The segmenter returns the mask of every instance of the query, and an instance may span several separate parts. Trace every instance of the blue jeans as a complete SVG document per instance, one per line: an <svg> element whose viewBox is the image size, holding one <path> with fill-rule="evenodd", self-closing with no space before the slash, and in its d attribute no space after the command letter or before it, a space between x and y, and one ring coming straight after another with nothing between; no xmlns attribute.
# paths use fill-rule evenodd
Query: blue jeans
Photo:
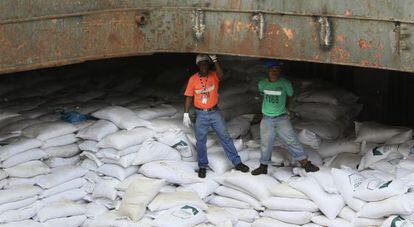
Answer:
<svg viewBox="0 0 414 227"><path fill-rule="evenodd" d="M307 159L307 155L304 150L302 145L297 138L295 132L287 115L276 117L269 117L264 115L260 125L261 149L261 153L260 164L268 165L271 160L271 157L276 137L277 135L281 140L281 141L286 147L294 159L298 161L302 160Z"/></svg>
<svg viewBox="0 0 414 227"><path fill-rule="evenodd" d="M200 168L204 168L208 167L207 146L206 148L207 136L210 126L214 129L226 154L228 158L235 166L242 162L233 143L233 141L229 134L224 120L220 114L217 110L207 111L209 112L204 111L196 110L195 136L197 141L196 143L196 147L198 154L198 164Z"/></svg>

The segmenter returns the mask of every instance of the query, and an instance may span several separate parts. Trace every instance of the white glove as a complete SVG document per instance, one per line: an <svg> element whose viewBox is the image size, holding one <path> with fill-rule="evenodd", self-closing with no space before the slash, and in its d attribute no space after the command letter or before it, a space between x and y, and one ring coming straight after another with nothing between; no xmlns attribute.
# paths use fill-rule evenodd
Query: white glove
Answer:
<svg viewBox="0 0 414 227"><path fill-rule="evenodd" d="M183 118L183 125L184 125L189 128L191 127L192 123L190 117L189 118L189 113L184 113Z"/></svg>
<svg viewBox="0 0 414 227"><path fill-rule="evenodd" d="M218 60L216 55L209 55L210 59L214 62L217 62Z"/></svg>

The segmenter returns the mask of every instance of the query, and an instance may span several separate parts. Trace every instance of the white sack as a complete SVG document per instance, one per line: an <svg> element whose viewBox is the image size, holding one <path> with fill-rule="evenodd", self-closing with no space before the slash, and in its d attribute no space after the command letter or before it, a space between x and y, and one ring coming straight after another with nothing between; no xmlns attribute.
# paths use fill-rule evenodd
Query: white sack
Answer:
<svg viewBox="0 0 414 227"><path fill-rule="evenodd" d="M372 177L362 182L360 186L356 190L353 195L355 197L365 201L370 201L368 202L384 200L393 196L401 195L407 192L409 190L402 181L397 179L386 181L379 179L375 177Z"/></svg>
<svg viewBox="0 0 414 227"><path fill-rule="evenodd" d="M23 135L30 138L36 138L40 140L45 141L52 138L57 137L76 132L77 128L71 124L70 123L62 122L46 122L44 123L40 123L32 125L22 130L22 135Z"/></svg>
<svg viewBox="0 0 414 227"><path fill-rule="evenodd" d="M66 145L62 146L50 147L43 150L48 154L49 157L55 157L66 158L71 157L80 153L80 150L77 144L69 144L71 145Z"/></svg>
<svg viewBox="0 0 414 227"><path fill-rule="evenodd" d="M31 204L32 204L38 200L38 197L36 196L32 196L34 197L31 197L24 199L8 203L1 204L0 207L0 214L4 213L6 211L12 210L19 209L23 207L28 206Z"/></svg>
<svg viewBox="0 0 414 227"><path fill-rule="evenodd" d="M134 111L137 116L142 119L147 120L151 120L162 117L166 117L173 116L177 111L173 106L165 104L161 104L153 107L147 108L146 108Z"/></svg>
<svg viewBox="0 0 414 227"><path fill-rule="evenodd" d="M67 227L82 226L82 225L85 221L88 218L84 215L75 215L77 216L73 216L61 218L52 219L45 222L44 225L46 227L53 227L57 226L62 227Z"/></svg>
<svg viewBox="0 0 414 227"><path fill-rule="evenodd" d="M76 188L78 189L74 189L66 191L59 193L53 195L43 199L42 202L44 202L44 204L47 204L59 201L69 200L70 201L77 201L83 199L87 194L87 192L82 188Z"/></svg>
<svg viewBox="0 0 414 227"><path fill-rule="evenodd" d="M197 193L200 198L203 199L215 192L216 190L219 186L219 184L212 180L206 180L206 181L199 183L198 183L183 185L177 188L177 191L184 191L193 192Z"/></svg>
<svg viewBox="0 0 414 227"><path fill-rule="evenodd" d="M127 168L124 168L118 165L114 164L105 164L101 166L100 166L97 171L107 176L110 176L118 179L121 181L125 179L127 177L137 172L138 171L138 167L134 166L131 166Z"/></svg>
<svg viewBox="0 0 414 227"><path fill-rule="evenodd" d="M260 215L264 217L268 217L287 223L301 225L311 222L311 218L316 215L315 214L310 212L302 211L283 211L269 210L265 210L264 212L260 214Z"/></svg>
<svg viewBox="0 0 414 227"><path fill-rule="evenodd" d="M414 211L414 193L408 193L406 194L400 195L389 198L381 201L375 202L366 203L361 209L358 213L358 217L375 218L379 218L389 216L394 214L407 215L411 215Z"/></svg>
<svg viewBox="0 0 414 227"><path fill-rule="evenodd" d="M4 170L0 170L0 180L2 180L8 177L6 172Z"/></svg>
<svg viewBox="0 0 414 227"><path fill-rule="evenodd" d="M82 178L78 178L71 180L48 189L45 189L39 197L41 198L45 198L62 192L68 191L73 189L80 188L86 184L86 180Z"/></svg>
<svg viewBox="0 0 414 227"><path fill-rule="evenodd" d="M275 210L290 211L302 211L315 212L319 210L317 206L313 201L305 199L291 198L275 197L271 197L263 201L262 200L262 205L269 209Z"/></svg>
<svg viewBox="0 0 414 227"><path fill-rule="evenodd" d="M103 205L93 202L86 204L86 210L85 214L88 218L92 219L96 219L99 216L109 211L110 210Z"/></svg>
<svg viewBox="0 0 414 227"><path fill-rule="evenodd" d="M3 189L9 189L18 186L27 185L31 186L35 185L37 181L43 177L43 175L39 175L31 178L19 178L13 177L5 179L1 181L4 186L3 185Z"/></svg>
<svg viewBox="0 0 414 227"><path fill-rule="evenodd" d="M340 153L358 153L360 150L360 144L349 139L341 139L337 140L332 140L334 141L328 140L323 140L320 145L319 148L318 153L324 158L330 157L336 155Z"/></svg>
<svg viewBox="0 0 414 227"><path fill-rule="evenodd" d="M361 156L360 154L348 153L340 153L330 158L332 159L327 160L324 165L327 166L334 168L341 168L342 166L346 166L351 168L353 169L357 169L358 165L359 165L361 160Z"/></svg>
<svg viewBox="0 0 414 227"><path fill-rule="evenodd" d="M333 105L337 105L345 103L347 104L354 103L358 100L358 97L354 94L348 91L334 87L330 87L322 86L313 89L307 90L299 94L296 98L296 100L301 102L320 103L324 103Z"/></svg>
<svg viewBox="0 0 414 227"><path fill-rule="evenodd" d="M116 187L120 182L119 180L115 179L105 179L99 182L98 182L94 188L92 195L93 198L106 198L111 200L115 200L117 196L117 192Z"/></svg>
<svg viewBox="0 0 414 227"><path fill-rule="evenodd" d="M319 149L320 144L321 142L321 138L313 132L306 129L302 129L297 135L298 139L300 142L301 143L309 146L313 148L314 149Z"/></svg>
<svg viewBox="0 0 414 227"><path fill-rule="evenodd" d="M22 138L16 142L6 145L0 148L0 160L3 161L11 157L12 156L25 151L35 148L39 147L42 145L42 141L37 139L27 138Z"/></svg>
<svg viewBox="0 0 414 227"><path fill-rule="evenodd" d="M119 106L109 106L104 108L93 113L92 116L96 117L97 118L106 120L110 121L119 127L119 128L124 129L130 130L137 127L148 126L151 124L149 122L139 118L140 117L136 116L134 112L126 108Z"/></svg>
<svg viewBox="0 0 414 227"><path fill-rule="evenodd" d="M171 160L181 160L181 157L177 150L174 149L162 143L152 140L147 140L145 141L144 141L140 149L136 154L135 158L133 162L134 165L141 165L150 162L154 161Z"/></svg>
<svg viewBox="0 0 414 227"><path fill-rule="evenodd" d="M315 179L322 188L327 192L333 194L339 194L339 191L335 183L334 182L333 177L331 172L331 168L321 167L319 171L315 172L307 173L307 175Z"/></svg>
<svg viewBox="0 0 414 227"><path fill-rule="evenodd" d="M84 141L78 145L80 150L85 151L90 151L95 153L98 152L99 148L97 146L98 142L90 140L86 140Z"/></svg>
<svg viewBox="0 0 414 227"><path fill-rule="evenodd" d="M122 191L126 191L131 183L134 182L134 181L142 178L147 179L146 177L141 174L136 173L129 176L122 181L117 185L116 184L116 189Z"/></svg>
<svg viewBox="0 0 414 227"><path fill-rule="evenodd" d="M257 210L261 210L263 208L262 207L259 202L256 199L245 193L225 186L221 186L216 189L215 193L219 195L248 203L249 204L254 208Z"/></svg>
<svg viewBox="0 0 414 227"><path fill-rule="evenodd" d="M58 218L67 217L79 215L83 215L86 211L86 209L84 205L76 203L72 201L58 201L60 202L56 202L48 204L41 208L37 214L37 217L42 223L48 220Z"/></svg>
<svg viewBox="0 0 414 227"><path fill-rule="evenodd" d="M191 205L185 205L172 208L165 212L161 214L154 220L153 225L160 227L192 227L204 222L206 219L206 215L203 210L195 206Z"/></svg>
<svg viewBox="0 0 414 227"><path fill-rule="evenodd" d="M235 208L246 209L250 208L250 205L248 203L234 199L226 197L214 195L211 195L206 199L208 203L219 207L230 207Z"/></svg>
<svg viewBox="0 0 414 227"><path fill-rule="evenodd" d="M127 168L134 164L133 163L136 156L137 155L132 153L120 157L119 160L115 160L107 158L103 158L101 159L105 164L109 163L118 165L123 167L126 168Z"/></svg>
<svg viewBox="0 0 414 227"><path fill-rule="evenodd" d="M42 224L31 219L29 219L27 220L19 221L6 223L1 225L3 227L19 227L23 226L28 227L45 227Z"/></svg>
<svg viewBox="0 0 414 227"><path fill-rule="evenodd" d="M270 197L271 196L270 189L274 186L279 184L273 177L266 175L262 175L254 176L249 173L233 172L227 176L226 175L225 182L227 183L241 189L246 192L247 192L252 196L258 200L261 201Z"/></svg>
<svg viewBox="0 0 414 227"><path fill-rule="evenodd" d="M400 134L411 130L411 129L399 127L383 125L375 122L355 122L355 124L356 142L360 142L364 141L372 143L384 143L395 136Z"/></svg>
<svg viewBox="0 0 414 227"><path fill-rule="evenodd" d="M15 210L10 210L0 214L0 223L6 223L20 221L26 220L31 218L36 215L38 211L42 208L44 204L40 201L36 201L36 202L28 206Z"/></svg>
<svg viewBox="0 0 414 227"><path fill-rule="evenodd" d="M140 167L139 172L140 173L148 177L162 179L164 179L168 182L174 184L189 184L193 183L202 182L202 179L199 178L195 172L195 168L193 164L184 162L176 161L157 161L153 162L147 163Z"/></svg>
<svg viewBox="0 0 414 227"><path fill-rule="evenodd" d="M279 181L282 182L287 182L290 178L294 176L293 169L292 167L280 167L271 175Z"/></svg>
<svg viewBox="0 0 414 227"><path fill-rule="evenodd" d="M376 163L387 158L392 153L397 153L398 151L398 145L383 145L385 146L366 145L366 146L363 152L364 154L358 167L358 170L362 170L366 168L371 167Z"/></svg>
<svg viewBox="0 0 414 227"><path fill-rule="evenodd" d="M353 197L353 193L360 185L366 178L362 175L349 169L343 170L345 169L337 169L333 168L331 171L333 176L334 181L340 193L346 204L354 210L359 211L365 203L365 202L359 199L357 199Z"/></svg>
<svg viewBox="0 0 414 227"><path fill-rule="evenodd" d="M88 170L78 166L64 166L60 167L54 168L50 174L46 175L36 183L44 189L48 189L56 186L74 179L84 176L88 171Z"/></svg>
<svg viewBox="0 0 414 227"><path fill-rule="evenodd" d="M253 209L247 209L229 208L224 208L227 212L231 213L237 220L241 221L250 222L250 223L259 218L259 215L257 211Z"/></svg>
<svg viewBox="0 0 414 227"><path fill-rule="evenodd" d="M146 210L147 205L149 204L158 193L161 188L165 184L165 180L144 179L140 179L131 183L128 188L119 208L119 214L127 216L135 222L139 221L143 216Z"/></svg>
<svg viewBox="0 0 414 227"><path fill-rule="evenodd" d="M213 206L209 206L207 210L205 211L207 218L207 222L212 224L216 226L226 222L226 221L230 221L230 223L234 223L237 222L234 215L233 215L225 209L220 207Z"/></svg>
<svg viewBox="0 0 414 227"><path fill-rule="evenodd" d="M103 120L98 120L93 124L88 127L83 129L78 132L76 136L83 139L88 140L99 141L105 137L106 136L114 133L118 131L118 127L116 125L109 121Z"/></svg>
<svg viewBox="0 0 414 227"><path fill-rule="evenodd" d="M303 199L310 199L306 195L299 191L293 188L286 183L285 182L280 184L279 184L270 189L271 194L276 197L294 198Z"/></svg>
<svg viewBox="0 0 414 227"><path fill-rule="evenodd" d="M242 115L232 119L226 123L228 130L228 132L231 138L235 139L248 133L250 126L250 124L253 119L254 115Z"/></svg>
<svg viewBox="0 0 414 227"><path fill-rule="evenodd" d="M106 227L110 226L117 227L121 227L137 225L137 223L130 220L130 218L124 215L120 214L120 212L116 210L113 210L100 215L94 219L88 219L84 222L83 226L86 227Z"/></svg>
<svg viewBox="0 0 414 227"><path fill-rule="evenodd" d="M331 140L334 139L338 138L342 133L344 129L344 127L340 122L336 122L319 120L306 120L303 119L299 120L293 120L292 123L295 129L306 129L312 132L313 132L323 139Z"/></svg>
<svg viewBox="0 0 414 227"><path fill-rule="evenodd" d="M84 160L90 160L94 162L97 167L99 167L103 165L104 164L99 158L98 159L94 153L87 151L85 151L80 154L81 157L86 157L88 158ZM87 166L91 167L90 164ZM98 171L96 170L98 169L94 170L94 171Z"/></svg>
<svg viewBox="0 0 414 227"><path fill-rule="evenodd" d="M42 149L56 146L61 146L68 145L74 143L78 141L78 138L76 138L75 134L71 133L69 134L64 135L57 137L51 138L43 142Z"/></svg>
<svg viewBox="0 0 414 227"><path fill-rule="evenodd" d="M340 195L330 194L326 193L320 186L314 178L309 177L305 177L293 182L288 183L290 186L304 193L317 204L319 209L330 219L333 220L339 213L345 205L343 199Z"/></svg>
<svg viewBox="0 0 414 227"><path fill-rule="evenodd" d="M108 136L104 138L99 142L97 146L101 148L116 148L114 149L122 150L132 146L141 144L141 143L150 138L154 136L154 131L150 129L144 128L135 128L137 129L127 130L122 130Z"/></svg>
<svg viewBox="0 0 414 227"><path fill-rule="evenodd" d="M162 133L158 133L155 137L159 142L167 145L175 149L180 153L181 157L182 160L186 161L190 161L195 160L197 154L196 153L194 146L190 143L188 138L187 136L183 131L170 129Z"/></svg>
<svg viewBox="0 0 414 227"><path fill-rule="evenodd" d="M36 148L35 148L20 153L13 156L12 156L3 162L2 165L3 168L8 168L23 163L30 161L43 159L43 158L47 157L47 152L46 154L43 150Z"/></svg>
<svg viewBox="0 0 414 227"><path fill-rule="evenodd" d="M152 201L148 206L148 209L153 212L157 211L164 210L183 205L192 205L198 207L203 210L207 210L207 205L199 198L197 194L193 192L188 192L180 191L178 192L173 192L169 193L165 192L159 193Z"/></svg>
<svg viewBox="0 0 414 227"><path fill-rule="evenodd" d="M234 167L234 166L230 160L229 160L224 151L222 152L213 152L209 153L208 157L209 161L209 167L217 174L223 174ZM247 150L245 150L238 152L239 157L240 155L241 162L244 162L248 160L249 155Z"/></svg>
<svg viewBox="0 0 414 227"><path fill-rule="evenodd" d="M297 105L293 106L292 111L298 114L301 118L308 119L335 121L346 115L348 110L352 108L348 106L339 105L335 105L323 103L298 103Z"/></svg>
<svg viewBox="0 0 414 227"><path fill-rule="evenodd" d="M54 168L67 165L75 166L79 161L80 163L80 157L79 155L75 155L75 156L67 158L62 158L54 157L46 160L45 162L50 168Z"/></svg>
<svg viewBox="0 0 414 227"><path fill-rule="evenodd" d="M27 162L8 168L5 169L5 170L9 177L13 177L28 178L49 173L50 169L47 165L40 161L34 160L36 161L31 161Z"/></svg>

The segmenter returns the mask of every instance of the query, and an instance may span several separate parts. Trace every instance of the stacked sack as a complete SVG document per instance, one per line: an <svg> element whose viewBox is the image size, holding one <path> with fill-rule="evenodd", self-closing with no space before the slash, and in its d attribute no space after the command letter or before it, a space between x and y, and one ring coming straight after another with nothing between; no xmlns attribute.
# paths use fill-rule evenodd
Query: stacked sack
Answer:
<svg viewBox="0 0 414 227"><path fill-rule="evenodd" d="M21 133L23 137L14 142L2 147L0 152L2 161L2 166L8 178L4 179L2 183L4 198L8 198L8 194L15 194L17 197L12 196L2 204L1 219L1 223L18 222L23 222L29 224L40 222L47 226L53 226L64 223L81 223L86 219L84 206L80 204L72 205L76 207L76 211L72 212L70 205L61 206L58 213L49 207L55 207L57 203L68 200L68 202L81 201L86 194L85 189L86 181L82 178L88 170L75 166L79 161L79 150L76 143L77 139L74 133L79 129L72 124L61 122L43 122L26 127Z"/></svg>
<svg viewBox="0 0 414 227"><path fill-rule="evenodd" d="M344 136L344 131L352 125L352 120L359 114L362 109L362 105L357 104L358 97L352 93L328 84L318 83L312 83L296 94L294 98L295 102L292 106L292 111L296 113L300 117L293 121L294 127L299 130L299 137L302 143L310 146L315 149L319 148L320 140L334 140Z"/></svg>
<svg viewBox="0 0 414 227"><path fill-rule="evenodd" d="M91 217L95 217L100 211L107 209L113 209L117 207L122 196L115 187L128 177L137 172L138 168L134 164L134 160L137 153L140 149L143 142L154 135L154 131L147 128L150 123L137 117L134 112L126 108L118 106L109 106L95 112L91 115L99 119L89 126L81 130L77 133L77 137L84 139L84 141L78 145L82 151L81 156L85 158L82 162L82 167L91 171L86 178L94 184L93 189L86 198L96 206L91 206ZM96 213L93 209L98 210Z"/></svg>

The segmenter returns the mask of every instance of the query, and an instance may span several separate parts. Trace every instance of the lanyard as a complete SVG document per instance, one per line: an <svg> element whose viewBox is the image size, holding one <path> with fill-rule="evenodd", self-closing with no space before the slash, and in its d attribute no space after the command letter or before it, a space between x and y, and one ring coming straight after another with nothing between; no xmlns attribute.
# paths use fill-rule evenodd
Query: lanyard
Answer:
<svg viewBox="0 0 414 227"><path fill-rule="evenodd" d="M200 75L198 75L199 77L200 83L202 87L204 92L206 92L207 91L206 86L208 83L208 74L206 78L206 82L205 85Z"/></svg>

